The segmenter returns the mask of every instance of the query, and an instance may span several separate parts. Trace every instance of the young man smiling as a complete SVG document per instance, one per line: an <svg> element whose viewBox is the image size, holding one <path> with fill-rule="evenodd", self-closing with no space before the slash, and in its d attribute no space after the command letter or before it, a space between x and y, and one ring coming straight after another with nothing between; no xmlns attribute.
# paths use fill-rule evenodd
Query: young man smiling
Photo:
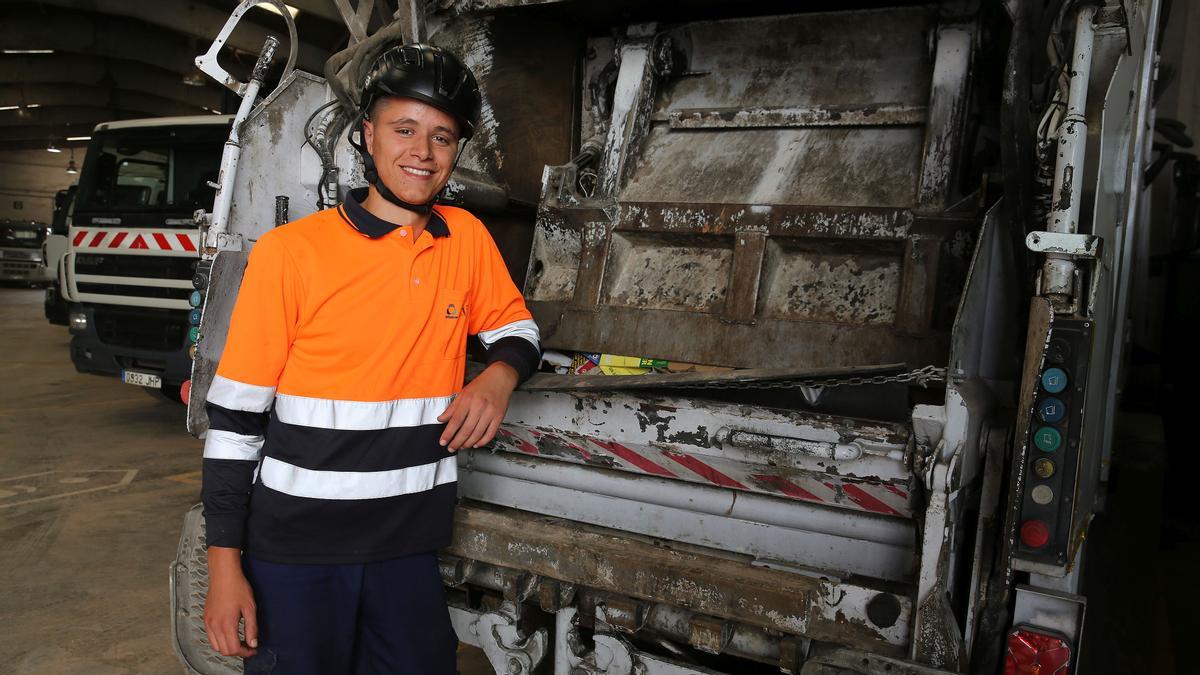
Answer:
<svg viewBox="0 0 1200 675"><path fill-rule="evenodd" d="M369 187L349 192L344 204L278 228L261 237L252 250L218 371L207 400L211 427L206 441L203 484L210 582L204 617L210 643L220 654L244 657L246 671L320 675L386 673L453 674L456 646L434 553L449 543L456 488L455 450L489 443L503 418L513 388L535 370L540 357L539 333L486 228L465 210L435 204L479 115L480 97L474 76L452 53L422 44L389 48L377 60L364 84L356 130ZM466 335L478 335L488 352L488 368L463 387Z"/></svg>

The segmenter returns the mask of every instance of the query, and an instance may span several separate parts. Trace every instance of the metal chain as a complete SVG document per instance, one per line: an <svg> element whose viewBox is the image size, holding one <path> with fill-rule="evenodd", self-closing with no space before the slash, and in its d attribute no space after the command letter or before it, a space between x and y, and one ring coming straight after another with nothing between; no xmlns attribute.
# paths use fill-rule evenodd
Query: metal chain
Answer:
<svg viewBox="0 0 1200 675"><path fill-rule="evenodd" d="M672 384L670 388L735 389L780 389L875 385L898 383L913 383L926 388L930 383L946 381L946 369L930 365L918 369L887 375L833 377L820 379L779 380L755 382L711 382L679 384Z"/></svg>

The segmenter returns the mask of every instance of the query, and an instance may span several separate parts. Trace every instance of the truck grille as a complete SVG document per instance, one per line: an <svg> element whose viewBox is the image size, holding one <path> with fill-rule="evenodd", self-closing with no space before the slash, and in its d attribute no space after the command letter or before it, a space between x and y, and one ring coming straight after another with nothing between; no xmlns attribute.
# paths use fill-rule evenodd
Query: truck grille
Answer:
<svg viewBox="0 0 1200 675"><path fill-rule="evenodd" d="M105 344L122 347L160 351L174 351L182 346L189 326L186 312L169 310L141 309L133 312L96 305L93 316L98 337ZM146 289L150 290L175 290L173 289Z"/></svg>
<svg viewBox="0 0 1200 675"><path fill-rule="evenodd" d="M84 282L77 282L76 286L81 293L107 295L147 298L158 298L186 300L191 293L191 289L166 288L160 287L123 285L119 284L108 284Z"/></svg>
<svg viewBox="0 0 1200 675"><path fill-rule="evenodd" d="M23 278L31 276L38 272L42 266L40 262L7 260L0 261L0 276L7 277L19 277Z"/></svg>
<svg viewBox="0 0 1200 675"><path fill-rule="evenodd" d="M87 254L81 253L76 256L75 263L77 273L86 274L166 279L191 279L198 258L190 258L155 256L109 255Z"/></svg>

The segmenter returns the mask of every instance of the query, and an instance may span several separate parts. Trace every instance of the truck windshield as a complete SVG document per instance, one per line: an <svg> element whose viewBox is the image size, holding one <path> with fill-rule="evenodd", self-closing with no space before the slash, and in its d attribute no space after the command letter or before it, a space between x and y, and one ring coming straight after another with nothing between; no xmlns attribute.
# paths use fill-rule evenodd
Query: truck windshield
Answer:
<svg viewBox="0 0 1200 675"><path fill-rule="evenodd" d="M0 222L0 246L7 247L32 248L39 248L44 240L47 232L47 226L42 223L4 220Z"/></svg>
<svg viewBox="0 0 1200 675"><path fill-rule="evenodd" d="M115 212L170 211L188 213L197 208L211 209L216 190L207 184L217 179L224 141L228 134L228 125L208 124L176 127L140 127L97 133L90 144L80 178L75 212Z"/></svg>

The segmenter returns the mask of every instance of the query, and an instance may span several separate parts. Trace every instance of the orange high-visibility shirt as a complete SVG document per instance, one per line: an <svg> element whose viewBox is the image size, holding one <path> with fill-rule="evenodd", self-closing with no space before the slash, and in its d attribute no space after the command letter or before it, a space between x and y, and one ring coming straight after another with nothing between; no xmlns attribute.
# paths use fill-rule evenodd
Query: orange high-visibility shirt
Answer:
<svg viewBox="0 0 1200 675"><path fill-rule="evenodd" d="M437 442L444 426L436 421L463 384L467 334L478 335L489 351L489 361L507 360L525 377L537 367L539 333L491 238L481 222L463 209L438 206L422 234L381 221L361 208L361 191L342 207L323 211L268 232L253 247L232 318L228 337L208 399L211 428L206 441L204 493L209 545L243 547L250 555L277 562L364 562L435 550L448 544L456 486L456 459Z"/></svg>

